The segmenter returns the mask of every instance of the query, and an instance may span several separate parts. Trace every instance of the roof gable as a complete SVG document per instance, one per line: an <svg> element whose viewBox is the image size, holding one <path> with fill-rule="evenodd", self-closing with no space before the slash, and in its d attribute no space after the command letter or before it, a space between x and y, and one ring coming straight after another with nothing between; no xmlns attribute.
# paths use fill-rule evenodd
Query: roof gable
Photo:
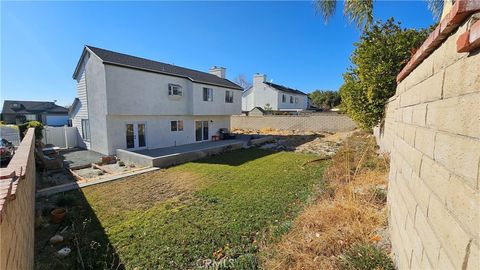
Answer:
<svg viewBox="0 0 480 270"><path fill-rule="evenodd" d="M116 65L128 68L136 69L184 78L191 80L193 82L206 84L240 90L244 90L240 86L227 79L224 79L212 74L182 67L142 58L103 49L86 45L79 62L80 64L85 54L85 50L88 50L101 59L104 64ZM75 78L79 69L79 64L77 67L73 76Z"/></svg>

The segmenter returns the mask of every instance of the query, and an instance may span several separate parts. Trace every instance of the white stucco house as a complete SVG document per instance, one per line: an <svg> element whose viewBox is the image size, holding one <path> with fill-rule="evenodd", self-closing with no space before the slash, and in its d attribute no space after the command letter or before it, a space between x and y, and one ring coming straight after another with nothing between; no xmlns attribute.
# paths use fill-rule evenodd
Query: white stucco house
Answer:
<svg viewBox="0 0 480 270"><path fill-rule="evenodd" d="M243 92L242 97L242 111L251 111L253 108L258 107L263 109L270 108L275 111L289 111L296 112L305 110L309 107L308 95L302 92L302 91L266 81L266 75L257 73L253 77L253 86Z"/></svg>
<svg viewBox="0 0 480 270"><path fill-rule="evenodd" d="M241 113L241 102L242 88L225 78L226 70L221 67L213 67L208 73L159 62L89 46L85 46L73 75L77 83L77 95L70 114L72 125L78 128L86 148L104 154L115 154L117 149L129 149L133 150L161 148L210 140L212 135L216 134L220 128L230 128L230 115Z"/></svg>

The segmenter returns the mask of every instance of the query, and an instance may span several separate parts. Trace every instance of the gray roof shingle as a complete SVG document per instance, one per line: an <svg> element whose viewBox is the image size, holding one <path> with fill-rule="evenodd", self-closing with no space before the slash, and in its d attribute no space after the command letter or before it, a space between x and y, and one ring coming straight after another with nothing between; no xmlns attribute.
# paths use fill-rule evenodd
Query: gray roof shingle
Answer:
<svg viewBox="0 0 480 270"><path fill-rule="evenodd" d="M308 95L303 92L299 90L291 88L286 87L282 85L275 84L270 82L263 82L266 84L280 91L286 92L289 93L303 95Z"/></svg>
<svg viewBox="0 0 480 270"><path fill-rule="evenodd" d="M116 52L94 47L87 45L85 47L92 51L96 55L106 64L111 64L136 69L145 70L158 73L180 77L186 78L194 82L218 86L240 90L244 90L240 86L227 79L224 79L212 74L182 67L142 58Z"/></svg>
<svg viewBox="0 0 480 270"><path fill-rule="evenodd" d="M64 107L57 105L53 102L47 101L25 101L5 100L3 106L2 110L2 114L30 113L63 113L68 114L68 109Z"/></svg>

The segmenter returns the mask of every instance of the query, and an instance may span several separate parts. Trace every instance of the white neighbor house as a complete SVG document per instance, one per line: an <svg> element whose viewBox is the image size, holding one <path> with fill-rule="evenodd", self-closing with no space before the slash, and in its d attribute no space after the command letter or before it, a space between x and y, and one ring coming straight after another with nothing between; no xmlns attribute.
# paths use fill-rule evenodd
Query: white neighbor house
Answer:
<svg viewBox="0 0 480 270"><path fill-rule="evenodd" d="M73 76L77 82L77 96L71 110L72 125L78 128L87 148L103 154L115 154L117 149L129 149L134 150L159 148L192 143L210 140L212 135L216 134L220 128L230 128L230 115L241 113L241 100L242 88L225 78L225 68L214 67L207 73L119 53L89 46L85 46Z"/></svg>
<svg viewBox="0 0 480 270"><path fill-rule="evenodd" d="M253 108L258 107L264 109L268 107L275 111L302 111L308 109L308 95L296 89L290 88L269 82L266 81L266 75L257 73L253 77L253 86L243 92L242 99L242 111L251 111Z"/></svg>

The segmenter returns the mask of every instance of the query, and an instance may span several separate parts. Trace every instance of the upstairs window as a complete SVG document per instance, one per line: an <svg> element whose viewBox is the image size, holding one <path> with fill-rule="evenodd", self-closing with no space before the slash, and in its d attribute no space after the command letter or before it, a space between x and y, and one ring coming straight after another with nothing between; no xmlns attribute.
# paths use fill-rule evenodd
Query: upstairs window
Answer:
<svg viewBox="0 0 480 270"><path fill-rule="evenodd" d="M225 93L225 102L228 103L233 103L233 91L228 91L228 89Z"/></svg>
<svg viewBox="0 0 480 270"><path fill-rule="evenodd" d="M213 89L211 88L203 88L203 101L208 101L212 102L213 100Z"/></svg>
<svg viewBox="0 0 480 270"><path fill-rule="evenodd" d="M179 96L181 97L183 95L182 88L180 85L173 84L169 84L168 87L168 95L171 96Z"/></svg>
<svg viewBox="0 0 480 270"><path fill-rule="evenodd" d="M172 133L174 131L183 131L183 120L174 120L176 121L171 121L171 129Z"/></svg>
<svg viewBox="0 0 480 270"><path fill-rule="evenodd" d="M290 96L290 103L292 103L293 105L294 101L294 97L292 96Z"/></svg>
<svg viewBox="0 0 480 270"><path fill-rule="evenodd" d="M286 95L284 94L282 94L282 103L286 103Z"/></svg>

